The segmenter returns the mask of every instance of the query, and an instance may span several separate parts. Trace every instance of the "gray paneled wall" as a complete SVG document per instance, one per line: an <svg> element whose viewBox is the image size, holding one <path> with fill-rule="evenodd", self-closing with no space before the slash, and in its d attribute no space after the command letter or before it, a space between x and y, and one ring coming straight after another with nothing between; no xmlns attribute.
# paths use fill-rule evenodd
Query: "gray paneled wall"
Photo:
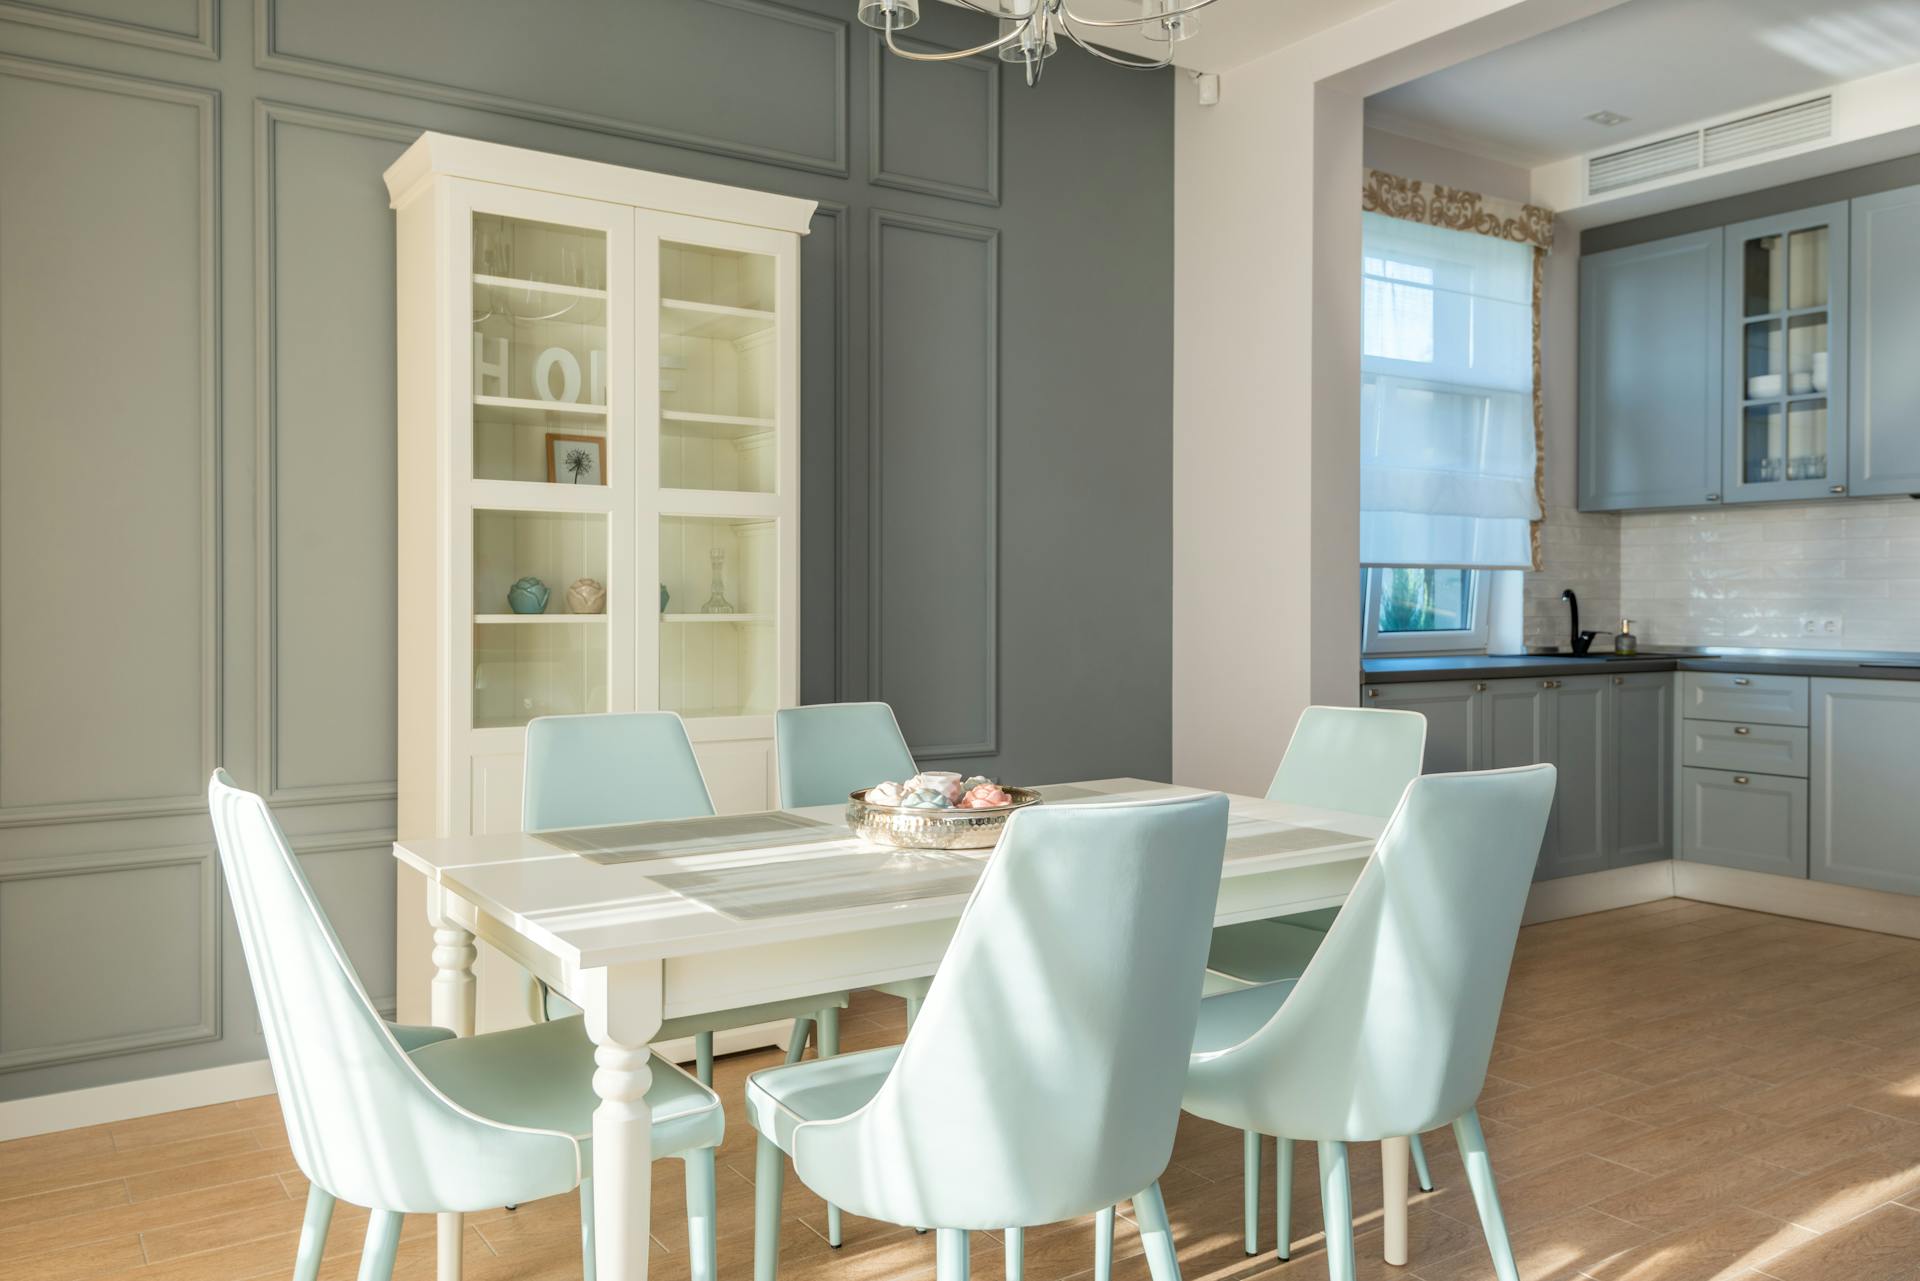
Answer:
<svg viewBox="0 0 1920 1281"><path fill-rule="evenodd" d="M0 1100L260 1057L245 969L225 918L200 792L216 761L270 795L376 1001L393 1000L394 599L393 228L379 174L425 128L815 198L822 204L803 249L802 688L805 699L888 697L923 755L1022 782L1169 770L1172 77L1124 73L1064 52L1034 93L986 59L931 67L880 57L846 0L554 0L0 0ZM931 3L919 47L954 47L991 33L984 19Z"/></svg>

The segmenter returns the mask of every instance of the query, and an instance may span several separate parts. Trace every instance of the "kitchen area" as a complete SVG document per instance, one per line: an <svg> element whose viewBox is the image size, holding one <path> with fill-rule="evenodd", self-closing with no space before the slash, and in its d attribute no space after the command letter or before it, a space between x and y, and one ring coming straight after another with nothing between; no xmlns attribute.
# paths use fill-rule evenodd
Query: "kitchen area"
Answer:
<svg viewBox="0 0 1920 1281"><path fill-rule="evenodd" d="M1534 301L1543 482L1532 569L1460 575L1453 642L1364 645L1359 704L1426 715L1428 771L1484 769L1550 760L1560 768L1559 792L1537 869L1536 903L1551 913L1669 894L1908 933L1919 924L1920 858L1908 801L1920 752L1920 156L1913 130L1846 140L1899 72L1677 122L1682 103L1728 94L1737 69L1785 91L1794 80L1767 60L1786 47L1788 6L1764 4L1750 14L1755 26L1699 84L1612 91L1624 113L1594 112L1588 137L1613 129L1630 140L1560 161L1512 115L1512 97L1562 76L1569 94L1604 84L1609 59L1589 42L1584 70L1551 45L1486 61L1473 82L1455 70L1387 96L1369 123L1406 136L1370 139L1370 163L1512 186L1557 215ZM1698 54L1715 40L1708 3L1667 7L1667 39ZM1636 35L1624 9L1607 26L1624 60ZM1648 117L1671 105L1677 123L1664 129ZM1443 568L1426 582L1453 589Z"/></svg>

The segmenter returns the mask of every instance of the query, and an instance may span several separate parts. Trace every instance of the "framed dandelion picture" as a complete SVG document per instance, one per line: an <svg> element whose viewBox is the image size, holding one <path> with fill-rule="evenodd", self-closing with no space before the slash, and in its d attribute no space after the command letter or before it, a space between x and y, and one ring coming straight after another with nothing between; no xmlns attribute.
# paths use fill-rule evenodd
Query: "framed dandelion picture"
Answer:
<svg viewBox="0 0 1920 1281"><path fill-rule="evenodd" d="M600 436L556 433L546 433L548 483L577 484L605 484L605 438Z"/></svg>

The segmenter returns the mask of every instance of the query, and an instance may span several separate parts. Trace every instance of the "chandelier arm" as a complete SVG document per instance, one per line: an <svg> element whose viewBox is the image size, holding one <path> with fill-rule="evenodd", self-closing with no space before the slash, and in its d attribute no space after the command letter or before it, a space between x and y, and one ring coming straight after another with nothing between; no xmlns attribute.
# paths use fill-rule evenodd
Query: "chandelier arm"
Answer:
<svg viewBox="0 0 1920 1281"><path fill-rule="evenodd" d="M1158 61L1138 61L1114 55L1091 44L1074 29L1073 21L1069 19L1061 24L1062 28L1073 42L1089 55L1123 68L1141 70L1156 70L1172 65L1172 49L1169 41L1168 56Z"/></svg>
<svg viewBox="0 0 1920 1281"><path fill-rule="evenodd" d="M892 53L907 60L927 62L944 62L962 60L1002 48L1020 39L1025 29L1019 26L999 39L970 48L936 53L920 53L902 49L895 42L893 29L888 29L883 32L886 45Z"/></svg>
<svg viewBox="0 0 1920 1281"><path fill-rule="evenodd" d="M1180 8L1138 17L1118 19L1096 19L1084 18L1074 13L1063 4L1061 12L1070 22L1092 28L1117 28L1137 26L1194 13L1213 4L1217 0L1195 0L1195 2Z"/></svg>

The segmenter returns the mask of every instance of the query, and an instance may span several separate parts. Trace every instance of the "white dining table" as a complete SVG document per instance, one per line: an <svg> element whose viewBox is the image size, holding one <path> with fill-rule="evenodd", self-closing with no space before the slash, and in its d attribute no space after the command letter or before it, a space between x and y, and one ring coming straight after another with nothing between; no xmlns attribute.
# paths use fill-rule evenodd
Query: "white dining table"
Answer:
<svg viewBox="0 0 1920 1281"><path fill-rule="evenodd" d="M580 1006L596 1050L593 1168L599 1281L643 1281L647 1275L652 1181L649 1046L664 1019L930 975L936 970L988 851L897 851L864 844L847 826L842 805L807 809L571 830L407 840L394 844L395 857L427 878L433 941L432 1018L461 1036L474 1033L476 938L485 941ZM1378 818L1230 795L1228 838L1216 922L1221 925L1337 905L1344 900L1384 825ZM1123 778L1039 787L1047 806L1199 795L1199 789ZM1387 1260L1405 1262L1406 1142L1389 1142L1383 1160ZM442 1215L439 1224L439 1281L459 1281L462 1216Z"/></svg>

